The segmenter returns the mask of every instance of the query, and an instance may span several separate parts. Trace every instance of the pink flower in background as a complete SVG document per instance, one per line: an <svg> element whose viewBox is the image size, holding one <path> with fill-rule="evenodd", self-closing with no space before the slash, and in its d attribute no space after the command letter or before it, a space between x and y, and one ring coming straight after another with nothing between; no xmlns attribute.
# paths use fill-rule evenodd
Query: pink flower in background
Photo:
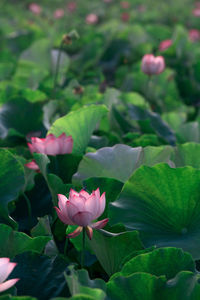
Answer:
<svg viewBox="0 0 200 300"><path fill-rule="evenodd" d="M98 16L96 14L92 13L86 16L86 23L92 25L97 23L98 21Z"/></svg>
<svg viewBox="0 0 200 300"><path fill-rule="evenodd" d="M31 143L28 143L28 146L31 152L43 153L43 154L56 156L55 155L70 153L72 152L73 144L73 140L71 136L66 136L65 132L58 137L56 137L52 134L48 134L46 138L42 138L32 137L31 139Z"/></svg>
<svg viewBox="0 0 200 300"><path fill-rule="evenodd" d="M68 11L72 13L77 9L77 5L76 2L72 1L68 3L67 6Z"/></svg>
<svg viewBox="0 0 200 300"><path fill-rule="evenodd" d="M146 10L146 6L144 5L139 5L137 9L139 12L145 12Z"/></svg>
<svg viewBox="0 0 200 300"><path fill-rule="evenodd" d="M121 14L121 19L124 23L125 22L129 21L130 17L129 13L125 12Z"/></svg>
<svg viewBox="0 0 200 300"><path fill-rule="evenodd" d="M114 0L103 0L104 3L110 3Z"/></svg>
<svg viewBox="0 0 200 300"><path fill-rule="evenodd" d="M170 39L166 40L165 40L160 43L159 47L159 51L164 51L169 48L172 44L172 40Z"/></svg>
<svg viewBox="0 0 200 300"><path fill-rule="evenodd" d="M98 218L103 212L105 208L105 192L100 196L99 188L90 194L83 190L82 189L79 193L71 189L69 195L69 200L63 195L59 193L58 198L59 199L58 204L59 208L55 207L57 214L59 218L64 224L73 225L78 225L77 229L73 233L68 234L67 238L73 238L79 235L82 231L84 226L87 234L91 240L93 233L93 229L101 229L107 224L108 220L107 218L97 222L93 223L91 222Z"/></svg>
<svg viewBox="0 0 200 300"><path fill-rule="evenodd" d="M192 14L196 17L200 17L200 8L195 8L192 12Z"/></svg>
<svg viewBox="0 0 200 300"><path fill-rule="evenodd" d="M33 160L30 162L25 164L26 167L30 169L35 170L37 172L41 171L40 170L39 167L36 163L35 160Z"/></svg>
<svg viewBox="0 0 200 300"><path fill-rule="evenodd" d="M10 274L12 272L16 265L16 263L11 263L9 258L0 258L0 292L2 292L10 288L14 285L16 284L16 282L20 279L12 279L5 281Z"/></svg>
<svg viewBox="0 0 200 300"><path fill-rule="evenodd" d="M196 29L193 29L189 30L189 39L193 42L199 41L200 39L200 31Z"/></svg>
<svg viewBox="0 0 200 300"><path fill-rule="evenodd" d="M39 15L40 14L42 10L41 6L36 3L31 3L29 6L29 10L36 15Z"/></svg>
<svg viewBox="0 0 200 300"><path fill-rule="evenodd" d="M163 72L165 68L165 62L163 57L161 56L156 57L152 54L147 54L143 56L141 68L142 70L145 74L152 75L159 74Z"/></svg>
<svg viewBox="0 0 200 300"><path fill-rule="evenodd" d="M63 17L64 15L64 10L62 9L56 9L54 12L54 17L55 19L59 19Z"/></svg>
<svg viewBox="0 0 200 300"><path fill-rule="evenodd" d="M130 3L127 1L122 1L120 4L123 9L126 9L130 8Z"/></svg>

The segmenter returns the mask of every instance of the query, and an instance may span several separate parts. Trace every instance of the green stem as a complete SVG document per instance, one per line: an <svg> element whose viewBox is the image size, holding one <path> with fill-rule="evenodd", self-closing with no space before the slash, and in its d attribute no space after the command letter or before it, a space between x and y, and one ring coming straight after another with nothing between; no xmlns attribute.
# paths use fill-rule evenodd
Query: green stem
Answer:
<svg viewBox="0 0 200 300"><path fill-rule="evenodd" d="M67 253L68 241L68 238L66 238L64 249L64 254L66 257Z"/></svg>
<svg viewBox="0 0 200 300"><path fill-rule="evenodd" d="M30 200L24 192L23 195L26 201L27 205L28 212L29 222L29 223L31 227L32 219L32 212Z"/></svg>
<svg viewBox="0 0 200 300"><path fill-rule="evenodd" d="M57 80L59 72L60 62L62 51L63 43L63 39L60 44L58 55L56 63L55 73L54 80L52 95L52 98L56 97L55 96L57 85Z"/></svg>
<svg viewBox="0 0 200 300"><path fill-rule="evenodd" d="M82 239L83 237L82 242L82 246L81 261L81 268L84 268L84 264L85 252L85 235L86 231L85 233L85 227L83 227L83 232Z"/></svg>

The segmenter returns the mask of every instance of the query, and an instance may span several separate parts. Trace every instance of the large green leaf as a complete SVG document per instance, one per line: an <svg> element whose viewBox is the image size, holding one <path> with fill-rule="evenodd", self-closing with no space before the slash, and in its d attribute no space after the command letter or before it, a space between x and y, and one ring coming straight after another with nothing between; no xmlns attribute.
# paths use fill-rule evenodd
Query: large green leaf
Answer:
<svg viewBox="0 0 200 300"><path fill-rule="evenodd" d="M200 171L191 167L177 168L171 168L166 164L159 164L153 167L142 166L134 173L126 183L117 201L112 202L110 212L110 219L112 223L122 222L127 228L139 230L142 238L146 246L156 245L160 247L165 246L172 246L182 248L186 251L190 252L195 259L200 258Z"/></svg>
<svg viewBox="0 0 200 300"><path fill-rule="evenodd" d="M147 253L138 255L134 257L124 265L119 275L127 276L137 272L143 272L158 276L165 275L167 279L175 277L178 272L183 270L195 272L195 265L193 260L190 254L182 251L181 249L173 248L161 248Z"/></svg>
<svg viewBox="0 0 200 300"><path fill-rule="evenodd" d="M177 299L186 300L195 300L200 299L200 284L199 282L200 278L199 274L195 274L191 272L187 271L183 271L179 273L178 273L176 277L168 281L167 281L166 285L162 291L161 296L162 294L162 300L179 300Z"/></svg>
<svg viewBox="0 0 200 300"><path fill-rule="evenodd" d="M69 299L75 299L74 296L82 294L94 297L93 299L101 300L105 299L105 294L106 286L105 282L101 279L97 279L93 280L90 279L86 270L82 269L83 270L79 270L75 271L74 266L69 266L69 270L65 276L70 292L73 297Z"/></svg>
<svg viewBox="0 0 200 300"><path fill-rule="evenodd" d="M43 236L32 238L25 234L25 233L14 231L9 226L2 224L0 224L0 256L2 257L6 256L12 258L19 254L20 254L26 251L33 250L39 253L41 253L47 243L51 238L46 236Z"/></svg>
<svg viewBox="0 0 200 300"><path fill-rule="evenodd" d="M172 159L177 167L187 166L191 166L195 168L200 168L200 144L194 143L187 143L185 144L179 145L176 147L174 152L175 152Z"/></svg>
<svg viewBox="0 0 200 300"><path fill-rule="evenodd" d="M94 153L87 153L83 158L79 165L77 173L74 174L73 179L74 184L80 183L84 180L88 178L95 177L104 177L113 178L118 180L122 182L126 182L135 169L136 169L142 164L150 166L162 162L170 162L170 158L173 148L169 146L152 147L150 146L143 148L139 147L133 148L129 146L121 144L119 144L112 147L108 147L102 148Z"/></svg>
<svg viewBox="0 0 200 300"><path fill-rule="evenodd" d="M118 180L124 183L133 172L137 165L142 149L141 147L133 148L123 144L119 144L112 147L106 147L101 149L94 153L87 153L83 158L79 166L78 171L73 177L73 182L79 182L88 178L93 177L104 177L113 178Z"/></svg>
<svg viewBox="0 0 200 300"><path fill-rule="evenodd" d="M23 187L25 183L24 174L24 169L22 165L8 150L4 149L0 149L0 159L1 163L0 176L0 218L1 218L5 221L14 225L12 220L9 218L8 213L8 203L16 199L20 191Z"/></svg>
<svg viewBox="0 0 200 300"><path fill-rule="evenodd" d="M143 250L144 248L141 242L137 231L127 232L116 234L113 236L107 236L98 231L94 231L92 240L88 242L90 248L92 249L100 263L108 275L110 276L121 269L122 266L125 261L125 257L130 255L137 251Z"/></svg>
<svg viewBox="0 0 200 300"><path fill-rule="evenodd" d="M71 112L65 116L55 121L49 131L49 133L53 133L54 135L58 136L64 132L68 135L72 135L74 143L73 149L73 153L79 154L83 153L88 144L91 136L97 125L101 119L107 112L107 108L103 105L91 105L82 108L76 111Z"/></svg>
<svg viewBox="0 0 200 300"><path fill-rule="evenodd" d="M107 293L110 300L128 300L132 299L137 300L157 300L161 299L160 297L160 293L165 283L165 279L163 276L159 278L153 275L145 273L136 273L126 277L120 276L111 280L107 284Z"/></svg>
<svg viewBox="0 0 200 300"><path fill-rule="evenodd" d="M18 96L7 102L3 105L0 114L0 138L4 138L9 134L9 130L13 129L17 132L22 135L22 137L31 132L41 130L42 128L42 111L39 103L31 103L27 101L23 98Z"/></svg>
<svg viewBox="0 0 200 300"><path fill-rule="evenodd" d="M17 262L17 266L15 268L12 273L12 278L20 278L16 285L18 293L18 295L29 295L35 297L40 300L49 299L52 297L60 296L63 291L65 296L69 296L69 293L64 276L64 271L67 271L67 262L63 259L59 257L53 258L49 258L48 256L42 255L32 252L26 252L15 257L14 261Z"/></svg>

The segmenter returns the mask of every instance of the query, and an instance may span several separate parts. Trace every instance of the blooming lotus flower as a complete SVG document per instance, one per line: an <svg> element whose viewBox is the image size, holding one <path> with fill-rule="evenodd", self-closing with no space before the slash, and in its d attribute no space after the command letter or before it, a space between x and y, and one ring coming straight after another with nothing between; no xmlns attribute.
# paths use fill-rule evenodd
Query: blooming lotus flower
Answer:
<svg viewBox="0 0 200 300"><path fill-rule="evenodd" d="M199 41L200 39L200 31L196 29L193 29L189 30L189 39L193 42Z"/></svg>
<svg viewBox="0 0 200 300"><path fill-rule="evenodd" d="M34 152L41 153L54 156L60 154L72 153L73 144L73 140L71 136L66 136L65 132L58 137L56 137L52 134L48 134L46 138L42 138L32 137L31 139L31 143L28 143L28 146L32 154Z"/></svg>
<svg viewBox="0 0 200 300"><path fill-rule="evenodd" d="M5 281L10 274L13 270L16 265L16 263L11 263L9 258L0 258L0 292L2 292L12 287L19 279L12 279Z"/></svg>
<svg viewBox="0 0 200 300"><path fill-rule="evenodd" d="M69 200L63 195L59 193L58 198L59 199L58 204L59 208L55 207L58 216L63 223L70 225L78 225L77 229L73 233L68 234L67 238L73 238L79 235L82 231L84 227L89 238L91 239L93 234L93 229L101 229L107 224L108 220L107 218L97 222L93 223L91 222L98 218L103 212L105 208L105 192L100 196L99 188L90 194L83 190L82 189L79 193L71 189L69 195Z"/></svg>
<svg viewBox="0 0 200 300"><path fill-rule="evenodd" d="M54 17L55 19L59 19L63 17L64 15L64 10L62 9L56 9L54 12Z"/></svg>
<svg viewBox="0 0 200 300"><path fill-rule="evenodd" d="M98 21L98 16L96 14L92 13L86 16L86 23L90 25L96 24Z"/></svg>
<svg viewBox="0 0 200 300"><path fill-rule="evenodd" d="M169 48L172 44L172 40L170 39L166 40L165 40L160 43L159 47L159 51L164 51Z"/></svg>
<svg viewBox="0 0 200 300"><path fill-rule="evenodd" d="M124 23L125 22L129 21L130 17L130 14L127 12L125 12L121 14L121 19Z"/></svg>
<svg viewBox="0 0 200 300"><path fill-rule="evenodd" d="M29 5L29 9L33 14L38 15L40 14L42 10L41 6L36 3L32 3Z"/></svg>
<svg viewBox="0 0 200 300"><path fill-rule="evenodd" d="M25 164L26 167L30 169L35 170L37 172L41 171L40 170L39 167L35 161L36 160L32 160L31 162Z"/></svg>
<svg viewBox="0 0 200 300"><path fill-rule="evenodd" d="M161 56L156 57L152 54L147 54L143 56L141 68L142 70L145 74L152 75L159 74L163 72L165 68L165 62L163 57Z"/></svg>

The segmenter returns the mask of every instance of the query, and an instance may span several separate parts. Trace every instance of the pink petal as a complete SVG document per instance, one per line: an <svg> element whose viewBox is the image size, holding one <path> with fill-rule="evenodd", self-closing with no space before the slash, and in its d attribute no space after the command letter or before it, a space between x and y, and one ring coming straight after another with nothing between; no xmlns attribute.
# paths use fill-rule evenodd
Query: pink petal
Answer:
<svg viewBox="0 0 200 300"><path fill-rule="evenodd" d="M10 274L13 270L16 265L16 263L5 262L4 264L1 264L0 273L0 283L2 283Z"/></svg>
<svg viewBox="0 0 200 300"><path fill-rule="evenodd" d="M9 280L3 283L0 283L0 292L2 292L10 288L14 285L16 284L16 282L20 279L12 279L10 280Z"/></svg>
<svg viewBox="0 0 200 300"><path fill-rule="evenodd" d="M57 214L59 218L64 224L71 225L75 225L71 220L68 215L59 209L60 208L55 207Z"/></svg>
<svg viewBox="0 0 200 300"><path fill-rule="evenodd" d="M79 192L78 194L75 190L71 189L70 190L69 197L69 201L73 201L73 197L75 196L79 196Z"/></svg>
<svg viewBox="0 0 200 300"><path fill-rule="evenodd" d="M31 143L27 143L30 151L31 153L35 152L35 148L34 147Z"/></svg>
<svg viewBox="0 0 200 300"><path fill-rule="evenodd" d="M44 145L45 139L41 139L36 137L32 137L31 139L33 148L34 148L34 152L45 154L46 154L45 151L45 147Z"/></svg>
<svg viewBox="0 0 200 300"><path fill-rule="evenodd" d="M10 259L6 257L2 257L4 258L0 258L0 267L5 264L8 264L10 261Z"/></svg>
<svg viewBox="0 0 200 300"><path fill-rule="evenodd" d="M58 141L53 134L49 134L46 138L44 145L45 149L45 152L47 155L51 155L55 156L55 155L59 154L59 145Z"/></svg>
<svg viewBox="0 0 200 300"><path fill-rule="evenodd" d="M89 226L87 226L86 229L86 233L89 239L91 240L93 235L93 229Z"/></svg>
<svg viewBox="0 0 200 300"><path fill-rule="evenodd" d="M66 136L66 134L64 133L60 135L57 139L58 139L59 147L60 147L59 154L62 154L71 153L73 148L73 140L72 136Z"/></svg>
<svg viewBox="0 0 200 300"><path fill-rule="evenodd" d="M78 228L71 233L67 235L67 238L73 238L77 236L82 232L83 228L79 226L80 227L76 227Z"/></svg>
<svg viewBox="0 0 200 300"><path fill-rule="evenodd" d="M85 198L86 199L91 196L89 194L89 192L88 194L85 190L81 190L79 193L79 196L81 196Z"/></svg>
<svg viewBox="0 0 200 300"><path fill-rule="evenodd" d="M100 229L104 227L105 227L109 220L107 217L106 219L104 219L100 221L90 224L90 226L94 229Z"/></svg>
<svg viewBox="0 0 200 300"><path fill-rule="evenodd" d="M95 217L95 220L97 218L104 212L105 208L106 201L105 196L105 191L101 196L99 200L99 209Z"/></svg>
<svg viewBox="0 0 200 300"><path fill-rule="evenodd" d="M99 200L101 200L97 197L96 196L94 191L86 201L85 204L85 211L89 212L93 215L93 219L95 219L97 214L98 214L99 208L100 204L99 206Z"/></svg>
<svg viewBox="0 0 200 300"><path fill-rule="evenodd" d="M72 217L73 222L78 225L84 227L90 224L93 218L93 216L90 212L82 211L84 212L79 212Z"/></svg>
<svg viewBox="0 0 200 300"><path fill-rule="evenodd" d="M58 203L58 207L59 205L60 210L65 210L66 206L66 202L68 201L67 197L61 194L56 195L58 196L58 201L59 199Z"/></svg>
<svg viewBox="0 0 200 300"><path fill-rule="evenodd" d="M33 159L31 162L25 164L24 166L25 166L30 169L37 171L41 170L39 168L39 167Z"/></svg>

